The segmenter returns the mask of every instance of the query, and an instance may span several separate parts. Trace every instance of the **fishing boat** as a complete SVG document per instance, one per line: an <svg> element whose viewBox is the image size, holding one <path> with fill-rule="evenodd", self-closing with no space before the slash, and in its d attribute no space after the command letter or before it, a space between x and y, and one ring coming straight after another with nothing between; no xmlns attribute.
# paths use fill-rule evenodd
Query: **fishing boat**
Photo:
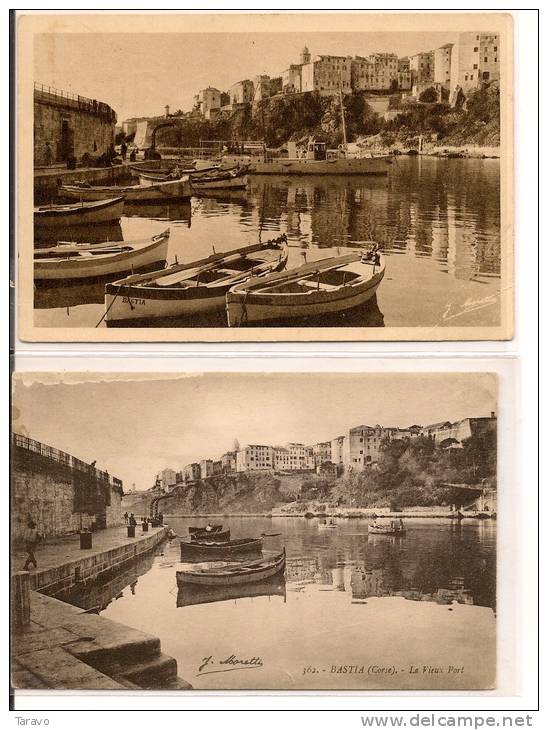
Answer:
<svg viewBox="0 0 548 730"><path fill-rule="evenodd" d="M377 519L368 526L368 532L372 534L389 535L401 535L405 534L406 530L402 520L379 520Z"/></svg>
<svg viewBox="0 0 548 730"><path fill-rule="evenodd" d="M122 214L124 199L123 195L98 201L67 204L34 207L34 223L35 229L45 228L50 229L66 228L72 226L92 225L119 221Z"/></svg>
<svg viewBox="0 0 548 730"><path fill-rule="evenodd" d="M133 203L138 202L165 201L166 199L179 200L191 198L192 192L188 176L184 176L177 180L150 182L145 185L117 186L91 186L86 183L82 183L71 185L60 185L59 194L64 197L75 200L88 201L95 201L108 199L116 195L124 196L127 202Z"/></svg>
<svg viewBox="0 0 548 730"><path fill-rule="evenodd" d="M238 190L245 190L248 185L248 175L234 175L226 177L199 179L192 179L191 184L196 194L205 193L209 193L213 191L222 191L222 192Z"/></svg>
<svg viewBox="0 0 548 730"><path fill-rule="evenodd" d="M227 556L257 552L261 552L263 543L263 538L244 538L240 539L230 540L221 543L210 540L192 541L188 542L184 541L180 543L181 547L181 562L187 557L200 556L222 559Z"/></svg>
<svg viewBox="0 0 548 730"><path fill-rule="evenodd" d="M36 249L34 253L34 281L53 281L96 278L123 274L131 271L155 268L166 260L170 231L168 229L162 233L146 239L130 241L108 242L97 244L62 243L50 248Z"/></svg>
<svg viewBox="0 0 548 730"><path fill-rule="evenodd" d="M183 175L189 175L191 179L200 177L203 175L213 174L217 171L222 172L226 171L220 169L219 163L197 170L193 167L185 169L176 168L172 170L143 170L132 168L138 173L141 184L148 184L151 182L160 182L179 178ZM233 169L237 169L236 165Z"/></svg>
<svg viewBox="0 0 548 730"><path fill-rule="evenodd" d="M182 317L224 310L227 291L234 285L256 274L260 275L283 269L288 259L287 239L285 234L276 239L226 252L214 253L206 258L182 264L176 263L171 266L147 275L136 275L105 285L105 307L107 323L141 319Z"/></svg>
<svg viewBox="0 0 548 730"><path fill-rule="evenodd" d="M350 310L363 304L373 297L385 273L385 263L381 253L375 252L355 253L323 259L305 264L298 268L260 278L254 277L233 286L225 297L229 327L234 327L271 321L320 316Z"/></svg>
<svg viewBox="0 0 548 730"><path fill-rule="evenodd" d="M192 584L208 586L230 586L240 584L253 583L270 578L284 572L286 557L285 546L282 553L270 558L220 567L206 568L198 570L184 571L177 571L177 583L182 584Z"/></svg>
<svg viewBox="0 0 548 730"><path fill-rule="evenodd" d="M202 541L225 542L230 540L230 529L223 530L214 532L209 532L205 531L201 532L195 532L191 533L191 541Z"/></svg>
<svg viewBox="0 0 548 730"><path fill-rule="evenodd" d="M280 572L270 578L257 580L251 583L239 583L223 585L205 585L189 583L178 580L177 607L181 607L240 599L268 596L286 596L286 584L284 574Z"/></svg>
<svg viewBox="0 0 548 730"><path fill-rule="evenodd" d="M199 533L204 532L209 533L218 532L222 530L223 524L215 524L213 525L209 524L203 527L202 526L196 527L198 526L191 526L187 529L191 535L194 533Z"/></svg>

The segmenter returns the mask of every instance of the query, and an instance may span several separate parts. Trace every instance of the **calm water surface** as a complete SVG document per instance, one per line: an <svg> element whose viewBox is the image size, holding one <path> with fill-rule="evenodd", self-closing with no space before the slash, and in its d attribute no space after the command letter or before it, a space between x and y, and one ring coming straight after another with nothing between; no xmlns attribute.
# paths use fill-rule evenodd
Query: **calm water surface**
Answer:
<svg viewBox="0 0 548 730"><path fill-rule="evenodd" d="M318 519L223 518L235 538L274 532L282 534L265 538L265 555L287 549L286 579L280 577L258 584L229 589L178 589L175 572L192 566L181 562L178 539L164 546L161 554L148 558L109 586L91 588L88 595L72 596L70 600L84 607L100 605L104 616L160 637L163 651L177 658L180 674L196 688L322 688L347 689L424 687L423 666L435 666L444 671L428 674L429 687L461 688L487 686L494 681L495 641L495 523L491 521L465 521L459 525L447 520L407 520L405 537L367 535L367 520L339 520L335 530L320 529ZM232 655L244 659L259 657L263 666L223 671L228 666L219 663ZM169 523L181 536L188 536L188 526L197 520L169 518ZM394 667L394 673L378 673L370 667ZM337 671L344 666L364 667L364 671ZM211 657L208 666L199 672L206 657ZM411 666L421 667L418 674L409 672ZM448 667L463 668L462 672L450 672Z"/></svg>
<svg viewBox="0 0 548 730"><path fill-rule="evenodd" d="M387 180L355 176L301 177L251 176L249 191L212 198L192 199L191 203L171 206L141 205L127 206L120 225L68 232L65 237L96 241L142 238L171 228L168 262L193 260L215 251L227 250L256 242L261 228L263 241L286 231L291 246L289 267L337 253L337 249L363 246L366 241L377 240L386 254L387 272L374 300L352 313L304 322L311 326L495 326L500 324L500 166L498 160L418 158L396 157ZM102 316L104 284L37 289L35 323L39 326L94 326ZM226 326L224 313L201 320L161 322L161 326Z"/></svg>

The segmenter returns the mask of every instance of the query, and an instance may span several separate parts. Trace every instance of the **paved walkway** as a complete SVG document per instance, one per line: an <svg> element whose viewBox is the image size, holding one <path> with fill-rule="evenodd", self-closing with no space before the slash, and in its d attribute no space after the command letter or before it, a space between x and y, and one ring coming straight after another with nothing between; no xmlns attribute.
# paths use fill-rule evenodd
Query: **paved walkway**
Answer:
<svg viewBox="0 0 548 730"><path fill-rule="evenodd" d="M78 558L92 556L123 545L133 543L139 538L151 535L163 529L149 527L148 533L143 533L140 525L136 526L135 538L127 538L127 527L123 525L118 527L112 527L92 533L92 549L80 550L80 535L72 535L40 542L35 552L38 565L36 570L39 571L57 567ZM11 555L11 571L16 572L22 570L26 557L24 547L13 548ZM30 573L35 569L31 568Z"/></svg>

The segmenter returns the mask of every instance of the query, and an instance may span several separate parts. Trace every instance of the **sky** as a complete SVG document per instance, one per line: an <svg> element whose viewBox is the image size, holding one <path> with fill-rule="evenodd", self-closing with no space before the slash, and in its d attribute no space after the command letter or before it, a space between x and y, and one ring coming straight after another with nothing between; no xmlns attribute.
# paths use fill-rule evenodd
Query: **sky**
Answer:
<svg viewBox="0 0 548 730"><path fill-rule="evenodd" d="M34 57L34 77L37 82L108 103L117 112L119 122L133 116L162 115L167 104L173 112L178 109L190 110L196 92L210 85L225 91L235 82L261 74L277 76L291 63L298 63L301 50L306 45L312 54L355 55L365 56L374 52L395 52L399 57L434 49L448 42L455 42L457 33L382 32L370 33L337 32L255 33L77 33L39 34L35 36Z"/></svg>
<svg viewBox="0 0 548 730"><path fill-rule="evenodd" d="M242 446L247 443L283 444L291 440L310 444L331 439L358 425L405 426L457 420L470 416L487 416L496 409L496 381L493 375L473 373L371 374L210 374L175 376L156 376L138 380L122 374L121 379L100 380L98 375L82 382L82 376L65 375L62 382L51 382L52 376L29 374L14 379L13 400L13 430L72 454L86 462L97 461L97 466L122 479L125 489L146 489L152 486L156 474L168 467L180 470L185 464L205 458L217 458L231 447L236 437Z"/></svg>

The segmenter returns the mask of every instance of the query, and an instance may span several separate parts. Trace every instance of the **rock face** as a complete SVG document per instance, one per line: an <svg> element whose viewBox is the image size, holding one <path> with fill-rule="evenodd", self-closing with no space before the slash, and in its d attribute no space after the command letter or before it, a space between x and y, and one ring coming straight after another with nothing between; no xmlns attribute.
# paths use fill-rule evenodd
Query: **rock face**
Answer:
<svg viewBox="0 0 548 730"><path fill-rule="evenodd" d="M164 513L213 513L226 511L251 513L269 511L274 507L289 500L283 489L283 479L273 475L264 473L256 474L242 474L221 475L202 480L191 485L178 487L169 498L162 500L161 508Z"/></svg>

